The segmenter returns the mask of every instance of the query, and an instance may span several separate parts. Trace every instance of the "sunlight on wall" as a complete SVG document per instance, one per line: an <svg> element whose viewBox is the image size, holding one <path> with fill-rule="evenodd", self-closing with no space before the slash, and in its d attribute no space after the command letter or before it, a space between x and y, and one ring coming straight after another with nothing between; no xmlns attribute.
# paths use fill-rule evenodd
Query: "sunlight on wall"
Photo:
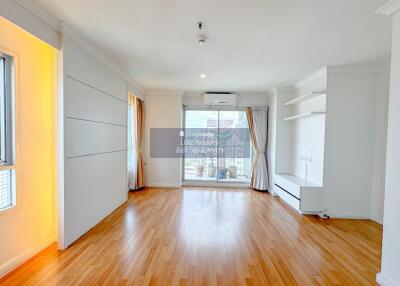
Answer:
<svg viewBox="0 0 400 286"><path fill-rule="evenodd" d="M14 56L15 82L15 93L16 161L17 207L0 213L0 276L50 244L55 241L56 225L56 146L56 67L57 51L53 48L4 19L0 17L0 50Z"/></svg>

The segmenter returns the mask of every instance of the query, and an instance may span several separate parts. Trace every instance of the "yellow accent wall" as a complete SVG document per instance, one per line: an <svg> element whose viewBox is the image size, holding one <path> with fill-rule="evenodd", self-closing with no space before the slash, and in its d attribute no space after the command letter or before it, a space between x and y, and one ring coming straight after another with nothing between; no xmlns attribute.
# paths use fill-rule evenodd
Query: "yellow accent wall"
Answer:
<svg viewBox="0 0 400 286"><path fill-rule="evenodd" d="M15 79L16 161L17 204L15 208L0 212L0 276L7 272L56 240L56 181L57 169L56 154L57 150L56 133L57 122L56 118L56 72L57 50L4 19L0 17L0 50L14 56Z"/></svg>

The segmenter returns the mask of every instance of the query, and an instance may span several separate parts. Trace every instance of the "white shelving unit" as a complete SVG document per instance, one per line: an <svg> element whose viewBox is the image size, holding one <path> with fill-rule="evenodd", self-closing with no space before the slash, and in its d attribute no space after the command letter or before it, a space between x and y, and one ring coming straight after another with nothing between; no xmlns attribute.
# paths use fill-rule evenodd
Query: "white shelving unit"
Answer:
<svg viewBox="0 0 400 286"><path fill-rule="evenodd" d="M328 95L327 88L327 77L325 73L306 83L298 86L292 89L276 89L276 119L275 164L273 184L273 190L275 194L301 214L321 214L324 210L324 185L323 177L324 159L326 99Z"/></svg>
<svg viewBox="0 0 400 286"><path fill-rule="evenodd" d="M288 121L295 120L306 117L311 116L325 114L325 112L307 112L305 113L304 113L288 117L287 117L282 120Z"/></svg>
<svg viewBox="0 0 400 286"><path fill-rule="evenodd" d="M379 112L380 119L371 115L370 107L378 108L376 102L384 103L382 93L372 88L376 75L362 71L356 71L350 66L324 68L296 84L292 88L276 87L273 92L275 122L273 148L275 155L273 162L273 187L274 193L296 210L303 214L327 214L331 217L346 218L369 218L371 214L371 193L377 189L376 181L385 174L379 172L377 168L377 154L384 154L369 139L383 135L377 131L376 124L384 125L384 112ZM345 122L349 122L348 126L341 126ZM326 115L311 116L326 113Z"/></svg>
<svg viewBox="0 0 400 286"><path fill-rule="evenodd" d="M303 102L313 99L320 96L326 95L326 91L322 91L324 92L310 92L284 103L284 106L288 106L302 103Z"/></svg>

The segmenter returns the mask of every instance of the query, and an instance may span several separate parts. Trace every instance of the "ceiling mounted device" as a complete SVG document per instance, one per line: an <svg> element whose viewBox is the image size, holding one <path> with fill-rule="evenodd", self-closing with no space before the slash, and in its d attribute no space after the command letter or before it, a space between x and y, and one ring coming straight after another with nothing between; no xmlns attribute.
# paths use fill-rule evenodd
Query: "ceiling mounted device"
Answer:
<svg viewBox="0 0 400 286"><path fill-rule="evenodd" d="M198 36L196 38L197 42L199 45L203 45L207 42L207 38L202 32L203 27L203 23L202 22L198 22L197 25L199 32Z"/></svg>

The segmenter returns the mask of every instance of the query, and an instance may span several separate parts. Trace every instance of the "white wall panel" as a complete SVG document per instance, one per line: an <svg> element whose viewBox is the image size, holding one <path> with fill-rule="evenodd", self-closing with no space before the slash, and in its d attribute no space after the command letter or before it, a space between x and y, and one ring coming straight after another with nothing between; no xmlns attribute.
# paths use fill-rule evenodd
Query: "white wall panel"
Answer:
<svg viewBox="0 0 400 286"><path fill-rule="evenodd" d="M107 94L97 90L85 84L67 76L64 83L66 96L64 101L65 115L66 117L70 117L84 119L101 122L114 123L112 124L126 125L127 120L126 115L126 102L120 100Z"/></svg>
<svg viewBox="0 0 400 286"><path fill-rule="evenodd" d="M126 150L127 139L126 135L127 129L126 127L80 120L65 118L65 157L67 158L79 156L117 151Z"/></svg>
<svg viewBox="0 0 400 286"><path fill-rule="evenodd" d="M126 152L111 153L93 156L88 156L65 160L65 188L66 192L65 201L65 209L68 213L65 217L65 244L69 245L118 207L126 200L126 180L127 176L126 169Z"/></svg>
<svg viewBox="0 0 400 286"><path fill-rule="evenodd" d="M64 51L64 74L87 84L95 89L99 90L116 97L124 101L127 101L127 83L106 66L80 49L75 46L68 38L64 37L63 49Z"/></svg>
<svg viewBox="0 0 400 286"><path fill-rule="evenodd" d="M384 208L384 226L382 248L382 255L381 272L377 275L377 280L380 285L400 285L400 273L399 269L400 261L400 230L399 226L400 210L400 192L399 188L400 184L400 130L399 126L400 118L400 10L393 16L393 28L392 49L389 106L388 129L387 145L386 178Z"/></svg>
<svg viewBox="0 0 400 286"><path fill-rule="evenodd" d="M127 129L127 83L106 66L99 61L82 50L64 36L63 40L64 108L64 191L62 195L64 208L59 216L64 220L58 224L64 237L62 241L61 248L67 247L119 206L127 199L127 141L126 137Z"/></svg>
<svg viewBox="0 0 400 286"><path fill-rule="evenodd" d="M377 95L375 103L375 125L373 128L375 133L374 138L373 168L372 173L372 185L371 208L371 219L383 225L384 202L385 188L386 156L387 133L388 111L389 94L390 82L390 67L389 65L378 74L378 82Z"/></svg>

